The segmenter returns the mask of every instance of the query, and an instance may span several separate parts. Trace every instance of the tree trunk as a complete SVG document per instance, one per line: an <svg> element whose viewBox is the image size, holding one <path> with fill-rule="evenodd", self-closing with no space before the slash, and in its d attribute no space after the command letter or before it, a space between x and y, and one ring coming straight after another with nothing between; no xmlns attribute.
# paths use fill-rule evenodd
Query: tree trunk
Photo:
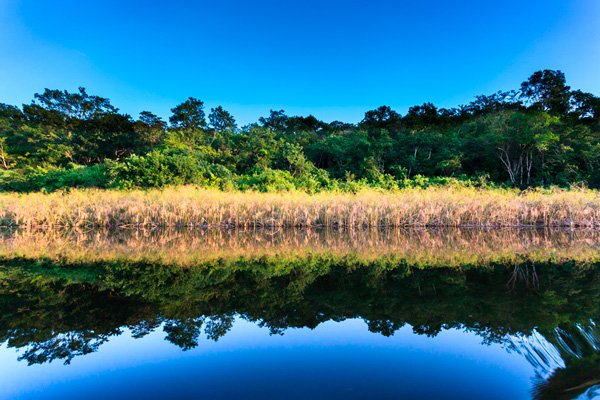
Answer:
<svg viewBox="0 0 600 400"><path fill-rule="evenodd" d="M0 142L0 160L3 169L7 170L10 168L6 159L6 155L5 155L3 143Z"/></svg>

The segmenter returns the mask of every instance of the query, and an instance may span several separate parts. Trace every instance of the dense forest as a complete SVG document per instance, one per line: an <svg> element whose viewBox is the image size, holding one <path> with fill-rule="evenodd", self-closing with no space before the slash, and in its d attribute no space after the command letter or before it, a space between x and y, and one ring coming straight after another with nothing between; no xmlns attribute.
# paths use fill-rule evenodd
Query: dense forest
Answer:
<svg viewBox="0 0 600 400"><path fill-rule="evenodd" d="M223 189L288 190L298 189L313 192L324 190L356 190L363 186L389 189L437 184L500 185L517 187L585 185L594 188L600 187L600 97L570 88L562 71L544 70L533 73L517 90L478 96L469 104L446 110L429 103L411 107L404 116L385 105L366 112L360 123L324 122L312 116L287 116L283 110L271 110L270 115L244 127L238 127L234 117L220 106L206 111L203 101L191 97L173 108L168 122L149 111L142 111L137 120L120 112L107 98L91 95L82 87L76 92L48 89L35 95L32 102L19 107L0 103L0 189L7 191L53 190L71 187L105 187L126 188L192 184Z"/></svg>

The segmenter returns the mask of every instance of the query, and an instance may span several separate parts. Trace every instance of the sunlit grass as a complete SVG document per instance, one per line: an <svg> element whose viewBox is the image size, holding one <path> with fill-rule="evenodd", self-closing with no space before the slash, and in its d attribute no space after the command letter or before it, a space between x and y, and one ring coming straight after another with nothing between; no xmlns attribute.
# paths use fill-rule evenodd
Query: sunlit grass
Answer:
<svg viewBox="0 0 600 400"><path fill-rule="evenodd" d="M537 226L600 227L600 196L598 191L589 190L519 191L498 189L450 188L407 189L395 192L368 190L357 193L320 193L311 195L299 192L264 193L246 192L225 192L188 187L180 187L161 190L139 191L76 190L65 193L0 194L0 226L41 227L226 227L249 228L272 227L341 227L345 228L423 226L443 227L473 226L484 227Z"/></svg>

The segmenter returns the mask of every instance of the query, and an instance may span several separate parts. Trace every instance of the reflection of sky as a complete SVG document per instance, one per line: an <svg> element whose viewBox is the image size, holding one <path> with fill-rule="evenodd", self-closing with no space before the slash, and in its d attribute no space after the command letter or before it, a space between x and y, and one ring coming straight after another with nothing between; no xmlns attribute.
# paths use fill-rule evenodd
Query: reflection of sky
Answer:
<svg viewBox="0 0 600 400"><path fill-rule="evenodd" d="M274 398L462 398L511 399L528 398L533 370L529 363L517 353L508 353L499 345L481 345L482 339L474 334L453 330L444 331L434 338L414 334L408 325L391 337L369 333L363 321L327 322L314 329L288 329L283 336L270 336L268 330L238 319L231 331L217 342L201 339L198 348L185 352L165 341L160 329L141 339L131 339L129 332L113 338L95 353L73 359L71 365L65 367L60 361L47 364L30 366L17 360L18 354L4 345L0 349L0 397L5 398L113 398L162 397L240 398L247 397Z"/></svg>

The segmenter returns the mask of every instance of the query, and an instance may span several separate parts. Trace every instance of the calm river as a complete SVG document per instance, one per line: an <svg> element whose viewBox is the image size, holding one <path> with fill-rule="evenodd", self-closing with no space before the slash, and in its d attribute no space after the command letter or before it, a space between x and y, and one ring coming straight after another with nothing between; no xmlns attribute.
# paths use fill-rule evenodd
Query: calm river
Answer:
<svg viewBox="0 0 600 400"><path fill-rule="evenodd" d="M600 276L600 231L548 231L510 230L286 231L239 232L235 231L1 231L0 236L0 399L137 398L385 399L389 398L474 399L567 399L600 397Z"/></svg>

